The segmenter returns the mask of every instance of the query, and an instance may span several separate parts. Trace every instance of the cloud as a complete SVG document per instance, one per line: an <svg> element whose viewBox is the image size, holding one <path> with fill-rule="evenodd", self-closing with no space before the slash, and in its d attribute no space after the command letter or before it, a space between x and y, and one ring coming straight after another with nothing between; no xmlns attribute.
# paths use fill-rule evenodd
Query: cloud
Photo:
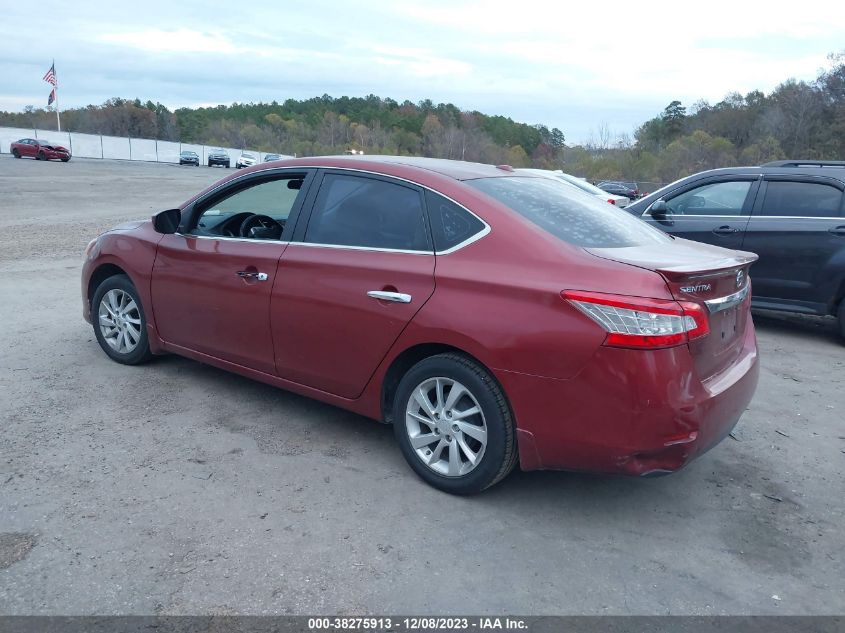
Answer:
<svg viewBox="0 0 845 633"><path fill-rule="evenodd" d="M120 45L155 53L198 53L209 52L231 54L239 51L228 38L219 33L207 33L183 28L173 30L151 29L102 34L97 39L101 42Z"/></svg>
<svg viewBox="0 0 845 633"><path fill-rule="evenodd" d="M283 100L325 94L359 96L372 94L416 101L426 98L563 129L569 139L580 140L605 120L612 129L627 131L678 98L688 105L701 97L715 103L730 91L771 90L786 78L813 79L827 53L842 49L841 25L845 19L845 2L817 1L812 12L774 1L765 5L715 0L693 15L678 11L677 2L576 4L536 0L405 0L401 3L360 0L354 3L312 0L293 11L277 3L254 3L247 12L236 3L218 4L211 11L205 2L148 0L142 13L132 6L103 2L82 7L52 0L42 0L41 10L54 18L38 28L48 46L32 51L28 33L32 12L23 5L6 6L0 28L0 74L4 79L0 108L20 109L22 104L43 102L45 84L39 80L55 53L65 107L88 104L116 96L158 100L169 105Z"/></svg>

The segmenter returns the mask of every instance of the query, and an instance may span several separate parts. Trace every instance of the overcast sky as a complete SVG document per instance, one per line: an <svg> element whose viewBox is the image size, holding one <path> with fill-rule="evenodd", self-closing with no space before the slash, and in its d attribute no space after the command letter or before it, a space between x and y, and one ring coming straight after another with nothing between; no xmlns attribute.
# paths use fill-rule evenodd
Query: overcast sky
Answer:
<svg viewBox="0 0 845 633"><path fill-rule="evenodd" d="M733 1L642 3L583 2L576 6L561 2L510 0L293 1L201 2L145 0L141 2L19 2L0 0L0 110L22 110L25 105L45 106L50 87L41 79L55 56L61 107L98 104L113 96L159 101L170 107L307 98L320 95L379 96L418 101L425 98L562 129L568 141L586 141L604 122L614 134L628 133L676 98L689 105L701 98L716 103L729 91L771 90L786 78L813 79L831 52L845 50L845 0L802 3Z"/></svg>

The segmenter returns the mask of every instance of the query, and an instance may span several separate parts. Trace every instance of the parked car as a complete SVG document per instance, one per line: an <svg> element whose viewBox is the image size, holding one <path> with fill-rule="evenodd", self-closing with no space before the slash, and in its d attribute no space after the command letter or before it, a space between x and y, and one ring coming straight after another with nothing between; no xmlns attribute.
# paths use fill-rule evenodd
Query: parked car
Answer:
<svg viewBox="0 0 845 633"><path fill-rule="evenodd" d="M238 169L255 165L258 161L255 155L250 153L242 153L236 162L234 166Z"/></svg>
<svg viewBox="0 0 845 633"><path fill-rule="evenodd" d="M199 166L200 161L200 157L197 153L193 151L185 150L180 153L179 165L192 165Z"/></svg>
<svg viewBox="0 0 845 633"><path fill-rule="evenodd" d="M42 139L23 138L11 144L10 150L15 158L30 157L40 160L49 160L58 159L64 162L68 162L71 158L71 154L69 150L62 146L54 144Z"/></svg>
<svg viewBox="0 0 845 633"><path fill-rule="evenodd" d="M526 169L517 169L517 171L523 173L531 173L559 180L573 186L590 195L621 208L626 207L630 202L629 198L612 194L602 190L583 179L564 173L560 170L555 171L538 169Z"/></svg>
<svg viewBox="0 0 845 633"><path fill-rule="evenodd" d="M225 150L219 149L215 149L210 152L207 157L207 162L209 167L216 165L225 166L223 167L229 168L231 164L229 155Z"/></svg>
<svg viewBox="0 0 845 633"><path fill-rule="evenodd" d="M843 191L845 187L845 162L817 161L777 161L754 167L725 168L702 172L672 183L629 206L627 210L668 233L681 237L729 248L740 248L759 254L759 259L751 268L754 284L752 303L754 307L809 314L838 316L840 330L845 337L845 215L843 211Z"/></svg>
<svg viewBox="0 0 845 633"><path fill-rule="evenodd" d="M600 181L596 186L600 189L606 192L626 197L632 200L636 200L641 197L638 184L634 182L606 181Z"/></svg>
<svg viewBox="0 0 845 633"><path fill-rule="evenodd" d="M272 161L281 160L282 158L283 157L279 154L271 153L265 155L264 162L268 162Z"/></svg>
<svg viewBox="0 0 845 633"><path fill-rule="evenodd" d="M411 468L429 484L452 493L477 493L505 477L518 461L523 470L545 468L650 475L675 471L725 438L752 399L758 378L756 338L749 312L747 270L755 255L672 238L619 209L545 178L516 173L510 168L436 159L362 156L293 159L255 166L216 183L178 207L113 229L88 244L82 274L83 312L106 356L129 366L170 351L393 424L396 439Z"/></svg>

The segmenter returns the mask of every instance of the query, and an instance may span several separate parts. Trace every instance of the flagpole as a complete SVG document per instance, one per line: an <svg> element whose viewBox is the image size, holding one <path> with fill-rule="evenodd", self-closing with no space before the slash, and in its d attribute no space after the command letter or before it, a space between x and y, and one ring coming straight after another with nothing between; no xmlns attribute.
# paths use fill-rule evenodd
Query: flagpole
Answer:
<svg viewBox="0 0 845 633"><path fill-rule="evenodd" d="M54 87L55 95L55 105L57 120L57 131L61 133L60 113L59 109L58 90L58 84L57 75L55 72L55 62L53 58L53 66L55 81Z"/></svg>

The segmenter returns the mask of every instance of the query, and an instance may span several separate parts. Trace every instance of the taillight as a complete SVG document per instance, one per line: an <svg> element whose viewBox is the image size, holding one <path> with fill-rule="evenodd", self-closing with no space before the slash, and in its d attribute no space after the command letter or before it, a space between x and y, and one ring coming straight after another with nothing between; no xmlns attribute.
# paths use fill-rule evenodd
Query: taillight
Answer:
<svg viewBox="0 0 845 633"><path fill-rule="evenodd" d="M608 199L607 202L612 205L615 205L615 200L613 199Z"/></svg>
<svg viewBox="0 0 845 633"><path fill-rule="evenodd" d="M707 335L709 331L709 323L704 307L697 303L590 292L566 290L560 293L562 297L599 325L608 333L603 345L626 348L653 349L677 346Z"/></svg>

